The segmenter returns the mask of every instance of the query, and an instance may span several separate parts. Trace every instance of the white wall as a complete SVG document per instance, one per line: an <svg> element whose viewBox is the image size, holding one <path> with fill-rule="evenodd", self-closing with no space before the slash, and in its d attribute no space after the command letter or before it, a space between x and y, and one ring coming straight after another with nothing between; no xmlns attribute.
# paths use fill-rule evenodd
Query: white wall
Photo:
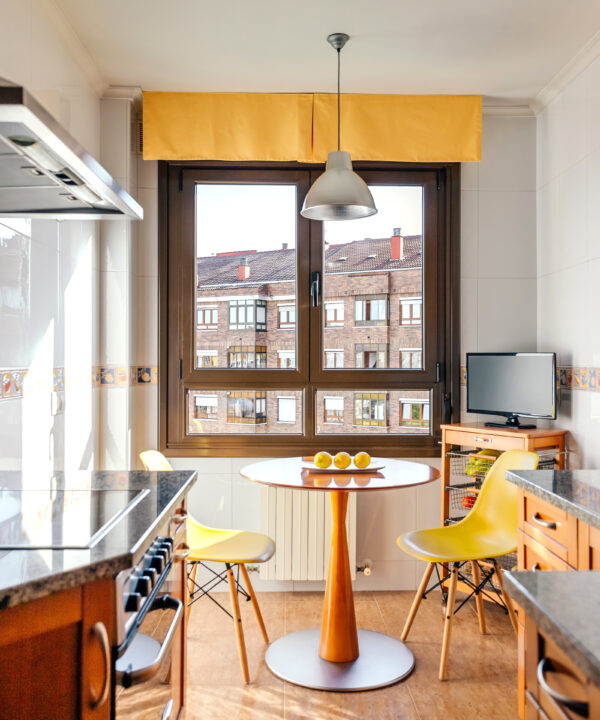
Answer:
<svg viewBox="0 0 600 720"><path fill-rule="evenodd" d="M535 154L535 119L531 117L484 117L482 163L462 166L462 352L482 350L530 350L536 348ZM373 562L373 574L367 578L360 573L355 584L358 589L414 589L422 571L421 565L401 552L394 543L397 535L412 529L437 526L440 519L440 487L437 481L427 486L392 492L369 493L359 497L357 520L357 559L370 558ZM198 471L199 479L190 496L190 511L205 524L224 527L229 526L260 531L260 487L242 479L239 474L240 467L257 459L214 458L210 459L179 458L172 461L177 469L191 468ZM147 216L140 229L147 260L143 271L148 279L141 287L143 294L135 302L137 323L142 322L158 346L157 331L150 318L157 308L156 268L150 259L157 257L156 210L156 164L139 160L138 172L141 188L139 197ZM137 450L156 446L156 395L152 400L146 393L136 402ZM256 587L262 589L307 589L313 585L305 583L261 583L257 578ZM439 460L416 460L439 466Z"/></svg>
<svg viewBox="0 0 600 720"><path fill-rule="evenodd" d="M600 369L600 324L596 315L600 304L600 57L574 79L537 117L537 151L538 349L558 352L558 366ZM571 451L570 463L571 467L598 467L600 463L600 392L583 389L562 389L557 426L570 430L569 446Z"/></svg>
<svg viewBox="0 0 600 720"><path fill-rule="evenodd" d="M94 321L96 311L97 223L92 221L0 220L0 370L14 371L28 369L22 397L0 398L0 468L46 470L66 468L92 467L94 459L95 401L90 375L96 349ZM0 24L0 77L22 84L93 154L99 148L99 102L89 82L65 44L61 19L46 0L5 0L2 5L3 20ZM65 402L64 413L51 415L51 397L56 380L54 368L65 368L65 390L58 390Z"/></svg>

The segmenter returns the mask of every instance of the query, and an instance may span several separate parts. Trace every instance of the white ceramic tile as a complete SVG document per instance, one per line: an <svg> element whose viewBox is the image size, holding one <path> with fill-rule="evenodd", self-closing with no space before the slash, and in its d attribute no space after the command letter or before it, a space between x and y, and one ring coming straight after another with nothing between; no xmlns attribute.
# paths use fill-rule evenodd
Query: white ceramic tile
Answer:
<svg viewBox="0 0 600 720"><path fill-rule="evenodd" d="M22 423L23 403L21 399L0 400L0 427L2 430L0 433L0 470L20 470L22 461Z"/></svg>
<svg viewBox="0 0 600 720"><path fill-rule="evenodd" d="M143 188L154 189L158 188L158 161L144 161L141 155L137 157L137 182L139 191Z"/></svg>
<svg viewBox="0 0 600 720"><path fill-rule="evenodd" d="M111 220L100 223L99 242L99 269L103 271L125 271L129 272L131 265L132 243L132 234L133 230L131 221L123 220Z"/></svg>
<svg viewBox="0 0 600 720"><path fill-rule="evenodd" d="M130 335L130 276L124 272L100 272L100 296L101 300L99 312L100 358L100 365L129 365Z"/></svg>
<svg viewBox="0 0 600 720"><path fill-rule="evenodd" d="M199 522L210 527L225 528L232 528L232 511L231 478L229 474L221 475L214 474L209 478L203 477L199 478L190 491L188 498L188 508L192 516Z"/></svg>
<svg viewBox="0 0 600 720"><path fill-rule="evenodd" d="M540 139L542 143L541 151L543 155L541 159L543 171L542 176L538 180L538 184L544 184L549 180L557 177L561 169L561 160L562 154L560 136L560 115L563 103L561 95L548 105L544 111L543 116L542 135Z"/></svg>
<svg viewBox="0 0 600 720"><path fill-rule="evenodd" d="M558 140L559 162L559 172L563 172L581 161L586 156L588 145L588 132L586 104L588 93L585 73L581 73L562 91L558 104Z"/></svg>
<svg viewBox="0 0 600 720"><path fill-rule="evenodd" d="M122 99L105 98L100 101L100 126L101 130L100 141L100 160L102 164L113 177L123 179L129 179L131 170L129 166L130 134L130 101Z"/></svg>
<svg viewBox="0 0 600 720"><path fill-rule="evenodd" d="M461 364L465 363L465 354L468 352L477 352L478 306L477 292L478 290L478 281L475 279L463 279L461 282Z"/></svg>
<svg viewBox="0 0 600 720"><path fill-rule="evenodd" d="M588 152L592 152L596 150L600 149L600 56L585 70L587 85L587 108L588 116L587 120L588 132Z"/></svg>
<svg viewBox="0 0 600 720"><path fill-rule="evenodd" d="M593 316L593 310L591 314L589 309L595 309L600 307L600 258L596 258L588 263L587 268L587 308L583 313L588 319L586 332L588 348L587 349L587 356L589 360L589 364L594 367L600 367L600 324L594 321L589 321ZM596 393L599 397L600 393Z"/></svg>
<svg viewBox="0 0 600 720"><path fill-rule="evenodd" d="M536 349L536 281L532 279L483 279L478 281L478 351L483 352L516 351L532 351Z"/></svg>
<svg viewBox="0 0 600 720"><path fill-rule="evenodd" d="M130 447L129 442L129 387L115 387L110 389L102 388L99 397L99 415L100 419L98 426L100 452L98 458L98 469L109 470L125 470L129 468Z"/></svg>
<svg viewBox="0 0 600 720"><path fill-rule="evenodd" d="M27 359L24 365L28 366L35 358L42 342L46 348L47 338L51 337L50 363L54 360L54 341L56 329L59 321L58 264L59 259L56 250L56 243L52 250L45 244L32 244L31 251L30 276L30 316L28 326L29 333L26 350Z"/></svg>
<svg viewBox="0 0 600 720"><path fill-rule="evenodd" d="M136 223L134 228L135 248L132 269L135 274L141 276L151 276L156 277L158 273L158 231L157 208L157 191L153 189L139 189L138 194L138 200L144 209L144 220Z"/></svg>
<svg viewBox="0 0 600 720"><path fill-rule="evenodd" d="M586 175L587 163L583 160L559 175L559 242L561 249L559 267L566 267L579 264L587 259L587 208Z"/></svg>
<svg viewBox="0 0 600 720"><path fill-rule="evenodd" d="M600 393L589 393L589 415L588 422L584 425L586 454L585 455L585 463L587 468L596 468L600 467L600 443L597 441L600 436Z"/></svg>
<svg viewBox="0 0 600 720"><path fill-rule="evenodd" d="M546 106L536 117L536 186L538 189L547 183L550 178L549 167L549 150L550 146L549 131L549 110Z"/></svg>
<svg viewBox="0 0 600 720"><path fill-rule="evenodd" d="M461 190L478 190L479 162L466 162L461 164Z"/></svg>
<svg viewBox="0 0 600 720"><path fill-rule="evenodd" d="M132 400L132 467L142 470L143 466L139 458L139 453L149 449L156 449L158 445L158 386L154 385L139 385L132 388L130 396Z"/></svg>
<svg viewBox="0 0 600 720"><path fill-rule="evenodd" d="M371 590L413 590L417 588L416 579L416 575L417 561L405 554L397 547L399 556L405 556L393 561L382 561L374 563L370 577L365 577L363 573L358 573L355 582L355 589L358 591Z"/></svg>
<svg viewBox="0 0 600 720"><path fill-rule="evenodd" d="M232 525L234 528L253 532L261 532L261 495L264 488L258 484L232 474Z"/></svg>
<svg viewBox="0 0 600 720"><path fill-rule="evenodd" d="M401 489L401 490L376 493L364 493L357 508L357 542L356 554L357 560L367 557L371 558L375 563L384 560L394 561L398 559L399 550L396 544L396 539L400 534L414 529L416 520L416 489Z"/></svg>
<svg viewBox="0 0 600 720"><path fill-rule="evenodd" d="M133 330L133 344L131 356L134 364L145 365L158 365L158 279L154 277L132 277L134 291L132 324Z"/></svg>
<svg viewBox="0 0 600 720"><path fill-rule="evenodd" d="M536 128L535 117L501 117L484 115L482 130L482 159L479 169L479 191L488 191L511 190L534 191L536 186Z"/></svg>
<svg viewBox="0 0 600 720"><path fill-rule="evenodd" d="M483 278L536 278L536 198L534 192L481 192L479 196L478 224L479 232L479 250L478 277Z"/></svg>
<svg viewBox="0 0 600 720"><path fill-rule="evenodd" d="M461 278L473 278L477 277L478 265L478 193L474 191L463 191L461 193Z"/></svg>
<svg viewBox="0 0 600 720"><path fill-rule="evenodd" d="M588 259L596 258L600 257L600 149L595 149L586 159L586 239L587 243L586 254Z"/></svg>

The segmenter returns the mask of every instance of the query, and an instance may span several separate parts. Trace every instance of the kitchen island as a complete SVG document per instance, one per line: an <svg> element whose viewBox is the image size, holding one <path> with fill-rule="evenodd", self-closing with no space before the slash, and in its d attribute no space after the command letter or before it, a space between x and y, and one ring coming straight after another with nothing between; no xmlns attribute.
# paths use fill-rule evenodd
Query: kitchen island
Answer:
<svg viewBox="0 0 600 720"><path fill-rule="evenodd" d="M0 472L0 666L4 680L0 685L0 713L12 718L109 718L115 710L119 656L126 656L139 625L157 609L172 611L174 629L169 639L169 654L172 718L176 718L183 702L185 669L185 525L185 497L197 478L193 471L156 472L135 471L56 473L46 480L13 472Z"/></svg>

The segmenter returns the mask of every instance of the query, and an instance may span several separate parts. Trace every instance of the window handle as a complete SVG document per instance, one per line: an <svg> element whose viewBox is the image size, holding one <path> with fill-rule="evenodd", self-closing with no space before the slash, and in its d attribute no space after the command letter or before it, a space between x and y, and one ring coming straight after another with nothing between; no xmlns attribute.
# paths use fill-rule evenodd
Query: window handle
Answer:
<svg viewBox="0 0 600 720"><path fill-rule="evenodd" d="M311 281L310 292L312 300L312 306L316 308L319 304L320 282L320 272L311 272Z"/></svg>

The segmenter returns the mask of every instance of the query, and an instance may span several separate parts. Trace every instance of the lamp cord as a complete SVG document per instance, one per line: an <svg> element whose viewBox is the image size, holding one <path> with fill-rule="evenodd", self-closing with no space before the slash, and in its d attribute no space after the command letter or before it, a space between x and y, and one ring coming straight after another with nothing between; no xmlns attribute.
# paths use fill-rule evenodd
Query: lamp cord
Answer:
<svg viewBox="0 0 600 720"><path fill-rule="evenodd" d="M337 95L338 95L337 100L337 112L338 118L337 116L338 124L338 153L340 150L340 54L341 48L337 48L337 52L338 68L337 72L338 76Z"/></svg>

